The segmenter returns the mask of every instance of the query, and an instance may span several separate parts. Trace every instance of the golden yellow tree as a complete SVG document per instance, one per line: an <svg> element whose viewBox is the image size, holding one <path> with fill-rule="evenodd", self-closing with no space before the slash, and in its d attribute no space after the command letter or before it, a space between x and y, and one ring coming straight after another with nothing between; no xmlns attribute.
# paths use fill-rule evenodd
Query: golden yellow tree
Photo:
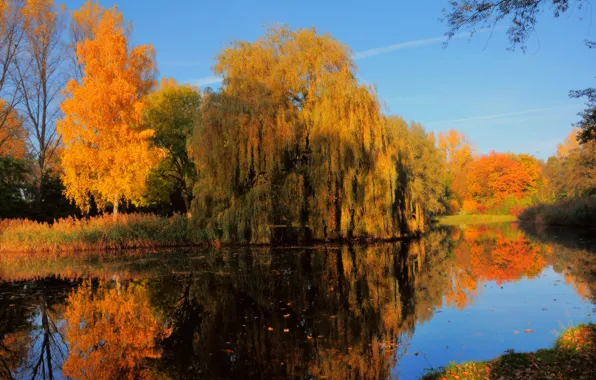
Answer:
<svg viewBox="0 0 596 380"><path fill-rule="evenodd" d="M122 15L114 9L103 11L93 38L77 43L77 59L83 69L82 81L71 80L65 90L67 97L62 104L63 118L58 125L65 146L61 156L64 171L63 178L67 197L72 200L83 210L88 206L89 195L93 196L99 207L103 209L111 202L114 206L114 213L118 213L118 205L121 200L139 202L145 191L147 175L159 162L163 152L150 146L150 139L155 132L144 127L143 118L145 106L144 97L154 84L154 51L151 45L144 45L133 48L129 45L129 34L123 25Z"/></svg>
<svg viewBox="0 0 596 380"><path fill-rule="evenodd" d="M274 239L279 231L299 231L304 238L311 232L316 239L363 238L374 236L381 238L395 237L408 232L395 210L400 208L395 192L402 163L389 140L389 135L375 89L358 83L350 49L328 35L319 35L312 29L271 28L264 37L252 43L237 42L222 51L213 70L224 78L222 91L205 96L200 121L195 128L190 147L200 177L194 191L193 213L203 227L222 235L216 238L262 243ZM405 132L419 134L417 127ZM420 211L416 220L423 221Z"/></svg>
<svg viewBox="0 0 596 380"><path fill-rule="evenodd" d="M438 148L443 152L446 162L448 174L451 182L450 185L451 190L456 196L460 203L466 197L467 189L466 178L468 165L473 159L473 153L470 141L465 134L454 129L451 129L447 131L438 133Z"/></svg>
<svg viewBox="0 0 596 380"><path fill-rule="evenodd" d="M573 128L573 129L564 141L563 143L557 145L557 157L562 158L568 156L571 151L575 149L579 148L578 134L582 131L578 128Z"/></svg>
<svg viewBox="0 0 596 380"><path fill-rule="evenodd" d="M70 42L69 46L70 53L69 55L72 62L72 73L75 79L80 81L83 75L83 67L79 62L76 55L76 50L77 44L86 40L93 39L101 18L106 9L99 4L99 1L88 0L78 9L71 12L70 33Z"/></svg>

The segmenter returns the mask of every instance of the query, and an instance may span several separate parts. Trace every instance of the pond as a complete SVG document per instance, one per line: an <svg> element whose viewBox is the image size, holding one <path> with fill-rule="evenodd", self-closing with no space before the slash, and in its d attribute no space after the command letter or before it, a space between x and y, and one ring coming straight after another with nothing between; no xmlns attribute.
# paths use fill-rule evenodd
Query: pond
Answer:
<svg viewBox="0 0 596 380"><path fill-rule="evenodd" d="M171 379L218 378L388 378L417 379L428 369L441 367L452 361L484 360L500 355L506 350L526 351L549 347L563 328L590 320L595 312L596 272L595 241L566 231L524 232L514 224L497 225L437 228L418 240L362 246L327 246L284 248L217 248L107 254L75 254L74 258L20 255L0 257L0 378L68 378L123 378L127 377Z"/></svg>

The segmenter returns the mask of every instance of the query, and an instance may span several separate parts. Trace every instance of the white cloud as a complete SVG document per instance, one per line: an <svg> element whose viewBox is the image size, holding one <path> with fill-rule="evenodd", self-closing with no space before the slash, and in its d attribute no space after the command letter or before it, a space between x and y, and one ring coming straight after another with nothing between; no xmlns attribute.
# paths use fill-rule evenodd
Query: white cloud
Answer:
<svg viewBox="0 0 596 380"><path fill-rule="evenodd" d="M352 58L358 60L394 51L410 48L424 46L446 42L447 38L444 36L437 37L419 40L408 41L386 46L366 50L354 53ZM464 37L469 37L471 33L461 33L453 35L452 39L458 39ZM494 30L492 28L478 30L476 33L482 33ZM497 31L499 28L495 28Z"/></svg>
<svg viewBox="0 0 596 380"><path fill-rule="evenodd" d="M201 86L206 86L220 83L223 81L223 77L219 76L208 76L200 78L190 81L190 82L196 86L203 87Z"/></svg>
<svg viewBox="0 0 596 380"><path fill-rule="evenodd" d="M456 119L435 121L427 122L423 124L430 125L435 125L451 123L459 123L464 122L481 120L494 119L517 115L536 113L550 110L558 108L569 107L576 107L578 104L567 104L569 105L564 105L542 108L528 110L515 112L487 115Z"/></svg>

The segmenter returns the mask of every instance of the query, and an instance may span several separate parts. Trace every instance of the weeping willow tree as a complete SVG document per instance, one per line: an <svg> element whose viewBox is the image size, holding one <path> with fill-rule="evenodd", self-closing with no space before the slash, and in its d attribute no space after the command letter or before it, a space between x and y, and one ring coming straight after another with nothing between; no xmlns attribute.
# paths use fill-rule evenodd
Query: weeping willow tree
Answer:
<svg viewBox="0 0 596 380"><path fill-rule="evenodd" d="M352 238L392 238L423 229L424 219L414 215L424 204L408 193L401 199L396 199L397 187L405 192L422 190L412 181L405 190L401 174L406 173L406 182L419 179L403 166L415 161L400 148L407 146L399 133L410 136L410 129L391 131L390 125L381 114L380 105L374 89L358 83L350 49L327 35L317 35L313 29L290 30L286 28L270 28L265 36L252 43L238 41L222 51L213 70L224 78L221 90L206 95L200 120L196 124L188 147L200 175L194 190L193 213L200 226L224 241L266 243L275 238L276 231L296 231L299 238L331 239Z"/></svg>

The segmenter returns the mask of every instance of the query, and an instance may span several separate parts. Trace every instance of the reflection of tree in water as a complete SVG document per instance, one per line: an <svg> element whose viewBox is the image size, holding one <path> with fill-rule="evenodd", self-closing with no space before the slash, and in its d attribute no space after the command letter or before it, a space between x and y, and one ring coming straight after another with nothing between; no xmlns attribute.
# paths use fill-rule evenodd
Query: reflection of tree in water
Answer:
<svg viewBox="0 0 596 380"><path fill-rule="evenodd" d="M163 324L155 315L150 305L146 287L131 282L126 287L117 282L115 287L105 281L101 281L96 289L92 289L91 281L87 281L69 296L64 314L66 324L66 336L70 349L69 357L64 364L64 375L79 379L143 379L152 377L146 359L159 358L161 355L156 343L169 334Z"/></svg>
<svg viewBox="0 0 596 380"><path fill-rule="evenodd" d="M205 256L198 268L194 268L192 277L166 275L152 284L153 298L160 301L169 312L167 317L172 323L172 335L165 341L161 368L175 378L288 377L367 378L386 378L398 359L404 352L417 320L430 318L433 307L442 305L441 290L435 288L429 265L445 264L445 256L441 249L446 234L441 233L430 236L419 242L387 244L377 246L287 250L265 249L221 250Z"/></svg>
<svg viewBox="0 0 596 380"><path fill-rule="evenodd" d="M551 226L545 226L530 224L522 224L521 227L526 234L533 240L548 245L551 255L552 264L555 271L563 274L567 283L573 286L577 293L586 299L590 299L596 302L596 241L593 229L579 229Z"/></svg>
<svg viewBox="0 0 596 380"><path fill-rule="evenodd" d="M453 253L456 261L449 269L451 286L445 290L445 298L448 306L455 306L461 309L465 308L474 298L478 291L478 283L482 281L494 281L498 284L505 282L518 280L523 277L532 278L538 275L547 264L549 253L548 247L531 241L519 230L515 226L509 225L505 227L469 226L461 233L458 228L452 235L454 244Z"/></svg>
<svg viewBox="0 0 596 380"><path fill-rule="evenodd" d="M60 319L61 311L63 306L60 302L70 287L69 283L56 278L47 278L28 282L8 284L2 285L12 287L17 297L10 299L10 304L2 306L2 327L0 327L0 374L3 378L52 379L61 371L63 361L67 354L67 349L57 323ZM3 304L7 301L2 299Z"/></svg>
<svg viewBox="0 0 596 380"><path fill-rule="evenodd" d="M582 293L589 295L594 284L587 254L557 245L540 244L513 228L471 226L465 229L441 229L413 241L367 246L287 249L263 248L231 248L196 252L186 255L159 256L164 265L155 265L156 261L131 261L130 266L98 267L92 273L106 279L116 272L146 279L141 287L139 280L116 281L94 280L95 287L87 283L72 293L65 307L58 300L65 298L69 287L80 284L54 278L1 284L0 295L0 378L29 377L39 362L37 378L49 378L48 357L53 371L80 378L106 373L106 378L153 377L182 379L254 377L265 378L386 378L408 348L409 341L418 323L431 319L436 309L446 306L465 307L472 302L482 281L514 281L525 276L532 277L549 263ZM72 348L66 360L63 341L55 332L66 325L64 337Z"/></svg>

